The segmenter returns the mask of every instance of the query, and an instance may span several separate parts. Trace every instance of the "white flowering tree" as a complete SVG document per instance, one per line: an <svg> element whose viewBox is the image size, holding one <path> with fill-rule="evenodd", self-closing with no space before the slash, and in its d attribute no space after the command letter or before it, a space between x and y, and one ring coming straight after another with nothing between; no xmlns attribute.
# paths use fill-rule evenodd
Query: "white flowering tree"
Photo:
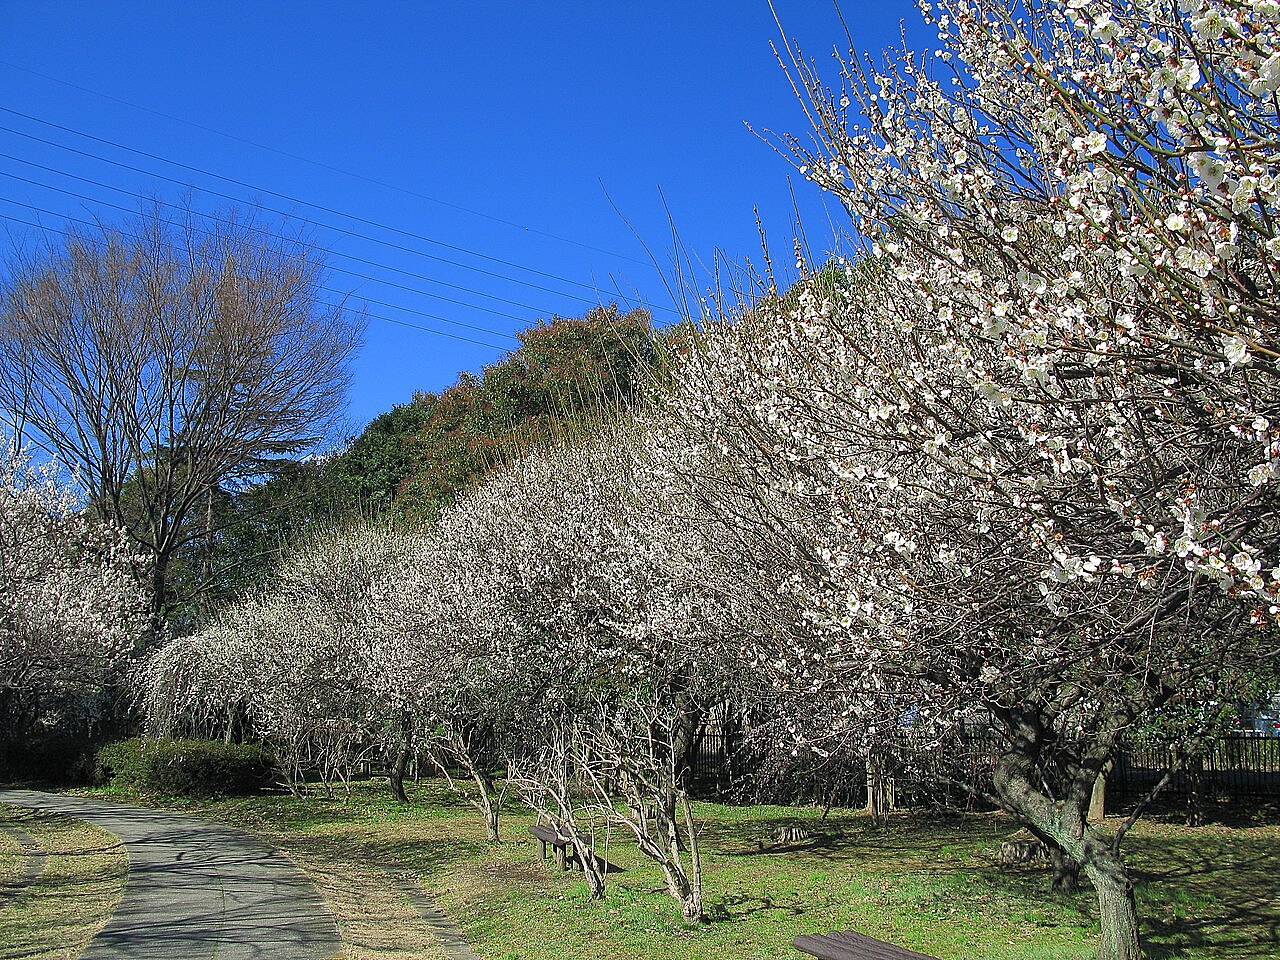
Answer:
<svg viewBox="0 0 1280 960"><path fill-rule="evenodd" d="M521 640L519 625L513 619L502 516L514 506L504 501L501 489L484 486L445 509L435 525L417 541L387 582L383 599L369 625L379 651L380 675L392 684L385 695L410 717L408 743L414 755L434 765L451 787L482 815L490 842L500 840L499 820L506 790L503 769L516 748L530 710L537 710L537 680L526 674L517 653Z"/></svg>
<svg viewBox="0 0 1280 960"><path fill-rule="evenodd" d="M502 622L513 641L503 654L519 679L507 688L525 690L518 750L512 755L512 776L528 802L572 831L597 896L604 893L604 865L596 860L597 832L616 826L633 833L642 852L659 863L686 920L698 920L703 914L698 838L689 803L688 758L698 726L722 695L723 680L705 654L707 632L724 629L724 615L677 562L669 541L678 535L678 526L641 508L649 495L636 468L637 435L624 427L581 444L562 443L511 465L459 504L493 538L486 584L499 587L482 602L502 612L482 615L481 621Z"/></svg>
<svg viewBox="0 0 1280 960"><path fill-rule="evenodd" d="M21 740L43 723L92 718L92 710L102 707L102 694L122 681L146 622L145 598L138 584L136 562L121 533L84 515L74 494L58 483L53 465L36 466L11 443L0 456L0 729L5 739Z"/></svg>
<svg viewBox="0 0 1280 960"><path fill-rule="evenodd" d="M1118 841L1087 823L1091 787L1125 733L1180 703L1191 716L1232 699L1267 661L1280 584L1271 481L1276 458L1274 186L1265 159L1275 148L1274 64L1279 62L1274 4L1030 3L978 0L925 7L944 44L937 62L909 54L881 69L841 60L843 87L830 93L812 66L793 61L817 134L816 146L790 141L804 172L843 201L860 232L876 241L872 257L847 267L845 284L810 285L797 303L773 303L692 358L676 420L696 427L695 439L728 463L712 503L726 525L781 570L772 594L796 607L787 643L759 650L781 681L821 699L832 721L865 737L934 747L963 740L964 721L994 722L1000 735L992 773L995 799L1079 863L1099 893L1102 957L1140 957L1136 909Z"/></svg>
<svg viewBox="0 0 1280 960"><path fill-rule="evenodd" d="M311 773L318 774L326 788L348 780L353 765L399 735L402 705L389 696L390 683L368 624L380 604L390 571L399 568L412 540L381 526L355 526L324 535L286 559L263 588L228 608L204 632L171 641L154 654L142 671L141 691L147 716L157 733L187 729L231 736L234 727L274 744L286 780L295 788Z"/></svg>

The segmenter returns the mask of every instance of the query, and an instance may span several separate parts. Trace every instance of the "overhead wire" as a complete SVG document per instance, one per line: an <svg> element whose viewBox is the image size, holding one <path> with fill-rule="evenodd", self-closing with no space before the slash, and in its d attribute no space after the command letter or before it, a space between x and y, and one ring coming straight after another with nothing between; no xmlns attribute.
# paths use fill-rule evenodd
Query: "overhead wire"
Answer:
<svg viewBox="0 0 1280 960"><path fill-rule="evenodd" d="M281 156L302 162L374 185L515 228L522 231L600 253L648 268L650 263L632 256L545 231L398 185L233 134L86 87L1 59L1 65L119 104Z"/></svg>
<svg viewBox="0 0 1280 960"><path fill-rule="evenodd" d="M422 332L509 353L512 348L449 332L435 329L411 322L362 310L363 315L372 319L416 330ZM96 228L99 224L91 220L55 213L33 205L0 197L0 202L14 204L70 222ZM1 211L0 216L9 221L56 235L61 235L62 231L49 225L23 219ZM468 324L404 307L373 301L378 303L431 319L492 333L482 328L474 328ZM319 299L318 304L335 310L343 308L336 304ZM342 296L341 292L318 284L318 289ZM510 335L500 334L505 337Z"/></svg>
<svg viewBox="0 0 1280 960"><path fill-rule="evenodd" d="M569 294L428 254L397 244L269 207L260 204L262 210L293 221L318 227L466 269L474 269L489 276L546 291L558 296L567 296L575 300L599 305L599 297L593 300L574 294ZM544 314L552 311L401 268L332 250L333 255L407 276L424 282L447 287ZM0 124L1 130L147 176L182 186L192 186L179 180L50 141ZM144 195L97 180L1 152L0 157L65 177L145 200L151 199ZM237 203L245 202L239 197L203 187L202 192ZM518 320L522 318L490 309L498 315ZM36 181L24 181L57 190ZM451 301L465 306L461 301Z"/></svg>
<svg viewBox="0 0 1280 960"><path fill-rule="evenodd" d="M434 293L430 293L393 281L371 276L332 265L326 265L329 270L371 282L400 289L407 292L480 311L524 323L528 323L528 318ZM60 187L27 178L5 170L0 170L1 176L129 214L137 212L127 207ZM376 268L396 271L393 267L350 255L327 251L331 255L353 260ZM149 199L142 195L67 173L71 177L140 199ZM494 335L513 339L509 333L464 323L460 321L446 321ZM230 226L230 220L210 214L201 214L204 218ZM154 200L157 204L175 209L183 209L180 205L161 200ZM247 225L248 229L266 235L271 235L265 228ZM40 211L56 217L56 212L41 209ZM24 206L32 205L10 200ZM536 307L527 308L539 313ZM456 285L443 284L452 287Z"/></svg>
<svg viewBox="0 0 1280 960"><path fill-rule="evenodd" d="M598 295L599 289L589 284L465 247L320 204L142 150L8 107L0 104L0 111L78 137L184 170L326 213L432 245L455 251L485 261L591 291ZM105 162L145 175L182 183L161 175L7 126L0 125L0 129L61 149ZM382 241L321 222L309 221L326 228L376 242ZM445 261L462 268L485 272L478 268L453 261ZM204 188L211 193L234 201L241 199ZM503 274L502 278L518 283L524 282ZM674 308L658 307L656 309L674 312ZM647 262L646 267L653 268L654 264Z"/></svg>

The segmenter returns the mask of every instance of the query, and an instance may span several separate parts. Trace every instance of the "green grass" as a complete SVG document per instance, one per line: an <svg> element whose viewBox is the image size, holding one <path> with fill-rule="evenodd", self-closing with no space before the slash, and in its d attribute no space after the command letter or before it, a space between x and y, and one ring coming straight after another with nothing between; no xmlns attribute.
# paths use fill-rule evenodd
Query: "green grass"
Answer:
<svg viewBox="0 0 1280 960"><path fill-rule="evenodd" d="M500 846L486 844L477 814L432 784L423 783L410 806L398 807L381 786L359 785L351 800L270 796L214 802L173 801L176 806L241 826L278 844L315 876L343 928L348 959L439 957L430 937L379 865L403 864L460 925L469 941L484 960L592 960L602 957L698 960L799 957L789 943L799 933L851 928L948 960L1077 960L1094 956L1096 932L1093 893L1056 897L1041 870L1000 871L995 864L1000 842L1014 827L994 814L959 818L898 814L880 829L860 814L835 810L824 820L815 809L697 805L704 827L705 893L710 922L690 928L681 922L658 869L615 833L607 858L622 869L611 875L606 901L590 902L583 881L539 860L528 826L534 817L518 808L509 809ZM1189 828L1140 823L1127 843L1142 909L1147 956L1156 959L1280 958L1280 827ZM823 837L816 842L778 850L765 842L778 824L801 822Z"/></svg>
<svg viewBox="0 0 1280 960"><path fill-rule="evenodd" d="M0 899L0 958L21 958L25 960L71 960L79 956L86 944L111 915L121 895L127 871L127 857L116 837L82 822L0 804L0 823L19 828L31 835L48 856L44 871L28 886ZM0 831L0 882L10 883L21 874L23 864L22 847L7 834Z"/></svg>

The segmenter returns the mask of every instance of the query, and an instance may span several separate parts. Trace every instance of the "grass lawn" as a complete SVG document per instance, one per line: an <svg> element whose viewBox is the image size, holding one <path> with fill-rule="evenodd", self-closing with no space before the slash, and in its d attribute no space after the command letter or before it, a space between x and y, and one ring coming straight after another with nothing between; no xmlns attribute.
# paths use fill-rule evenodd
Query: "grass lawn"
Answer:
<svg viewBox="0 0 1280 960"><path fill-rule="evenodd" d="M536 843L526 830L533 816L517 808L509 809L500 846L486 844L478 816L431 783L422 784L409 807L398 806L379 784L358 785L351 800L270 796L205 803L175 801L174 806L240 826L277 844L313 875L340 922L348 960L412 960L442 956L402 888L384 868L403 869L439 901L483 960L593 960L597 957L714 960L800 956L789 945L796 934L850 928L949 960L1064 960L1094 956L1096 931L1092 891L1066 898L1050 894L1045 874L1037 870L999 871L995 863L1000 842L1013 828L999 816L897 815L881 830L857 812L833 811L825 820L813 809L698 805L703 822L706 899L711 922L685 927L656 867L638 857L634 847L615 834L607 858L616 865L605 902L591 903L580 879L538 859ZM1138 825L1126 848L1136 876L1148 955L1152 958L1280 958L1280 826L1189 829L1158 822ZM767 843L777 825L805 823L818 839L782 850Z"/></svg>
<svg viewBox="0 0 1280 960"><path fill-rule="evenodd" d="M127 871L127 858L117 838L83 822L0 804L0 826L15 828L30 835L46 854L44 869L28 886L13 888L9 886L22 875L26 860L21 843L7 832L0 831L0 910L0 958L21 958L25 960L75 960L93 935L108 920L119 900Z"/></svg>

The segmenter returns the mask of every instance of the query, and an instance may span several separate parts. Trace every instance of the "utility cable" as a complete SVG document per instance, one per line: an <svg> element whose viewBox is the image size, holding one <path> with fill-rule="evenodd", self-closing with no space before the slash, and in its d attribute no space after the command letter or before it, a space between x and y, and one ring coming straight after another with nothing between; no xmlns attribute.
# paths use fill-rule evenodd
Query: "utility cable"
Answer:
<svg viewBox="0 0 1280 960"><path fill-rule="evenodd" d="M0 60L1 65L116 103L240 143L387 189L444 206L526 232L603 254L645 267L652 267L651 263L628 255L531 227L456 203L416 191L385 181L233 134L85 87L8 61Z"/></svg>
<svg viewBox="0 0 1280 960"><path fill-rule="evenodd" d="M1 105L0 111L48 127L136 155L231 184L258 193L266 194L283 200L404 236L418 241L452 250L486 261L526 272L545 278L595 291L591 285L553 274L512 261L491 256L460 245L453 244L430 237L286 194L257 186L251 183L131 147L113 140L96 136ZM30 139L96 159L105 159L96 155L8 127L0 128ZM149 172L123 164L116 164L146 175L154 175Z"/></svg>
<svg viewBox="0 0 1280 960"><path fill-rule="evenodd" d="M284 218L376 244L430 260L478 273L496 279L585 303L599 305L600 297L588 298L578 294L572 294L452 259L435 255L400 244L263 205L259 205L262 210ZM190 183L171 177L49 140L0 123L0 130L148 177L189 188ZM9 154L0 153L0 157L62 176L143 199L149 198L106 183ZM444 282L415 272L392 267L385 268L431 283ZM237 203L244 203L240 197L207 188L201 189L208 194ZM502 299L468 287L453 285L458 289L494 299ZM536 311L541 309L526 304L504 301ZM574 285L595 291L590 285L573 281Z"/></svg>
<svg viewBox="0 0 1280 960"><path fill-rule="evenodd" d="M433 335L484 347L506 353L510 352L510 348L458 334L438 330L403 320L362 311L363 315L372 319L408 328ZM9 222L23 225L55 235L61 235L61 231L56 228L0 212L0 217ZM3 201L59 217L68 221L96 228L100 225L92 221L74 217L64 217L18 201L4 200ZM403 308L398 308L430 318L463 326L471 326L445 318ZM317 304L333 310L344 309L338 305L322 300L317 300ZM318 288L331 293L341 293L322 286Z"/></svg>
<svg viewBox="0 0 1280 960"><path fill-rule="evenodd" d="M375 283L396 288L420 296L427 297L467 308L490 313L522 323L528 323L527 318L433 293L429 293L392 281L366 275L335 266L326 264L327 270ZM107 208L132 214L129 208L90 196L25 178L0 169L0 176L33 185ZM422 315L499 337L516 340L510 333L428 314ZM17 200L5 198L7 202L55 217L61 216L56 212ZM206 219L225 226L236 226L231 221L215 216L202 214ZM380 268L393 269L380 264L343 254L338 255ZM270 236L269 230L246 223L245 228L265 236ZM160 205L176 209L183 209L176 205L163 201L155 201ZM410 312L419 312L411 308L383 303ZM341 291L326 288L333 293L342 295ZM375 303L383 302L361 297ZM119 191L134 196L127 191Z"/></svg>
<svg viewBox="0 0 1280 960"><path fill-rule="evenodd" d="M491 294L472 288L430 277L422 274L363 258L350 254L335 252L336 256L374 267L405 275L423 282L447 287L538 313L546 314L555 312L543 308ZM51 172L55 174L127 195L141 200L148 201L152 199L144 195L92 179L53 168L7 154L0 154L1 157ZM357 234L352 234L347 231L316 221L292 216L286 212L264 206L263 210L281 217L335 231L375 242L382 242ZM5 173L6 176L46 189L53 190L86 199L91 199L67 190L38 181L31 180L11 173ZM181 185L180 181L123 164L115 164L122 167L147 176L153 176L157 178ZM475 308L501 316L518 320L523 319L511 314L476 305ZM243 202L239 198L213 190L208 190L209 194L237 202ZM108 163L115 162L76 150L72 148L65 148L77 153L97 159L101 159ZM0 123L0 130L16 132L21 136L30 136L18 131L14 131ZM31 139L57 146L61 145L40 138L32 137ZM473 306L462 301L448 301L467 306ZM408 248L398 247L410 253L416 253ZM573 295L569 295L576 299L585 299ZM346 273L353 272L334 268ZM364 276L359 274L352 274L356 276ZM367 277L363 279L375 279ZM449 299L443 297L439 299Z"/></svg>

